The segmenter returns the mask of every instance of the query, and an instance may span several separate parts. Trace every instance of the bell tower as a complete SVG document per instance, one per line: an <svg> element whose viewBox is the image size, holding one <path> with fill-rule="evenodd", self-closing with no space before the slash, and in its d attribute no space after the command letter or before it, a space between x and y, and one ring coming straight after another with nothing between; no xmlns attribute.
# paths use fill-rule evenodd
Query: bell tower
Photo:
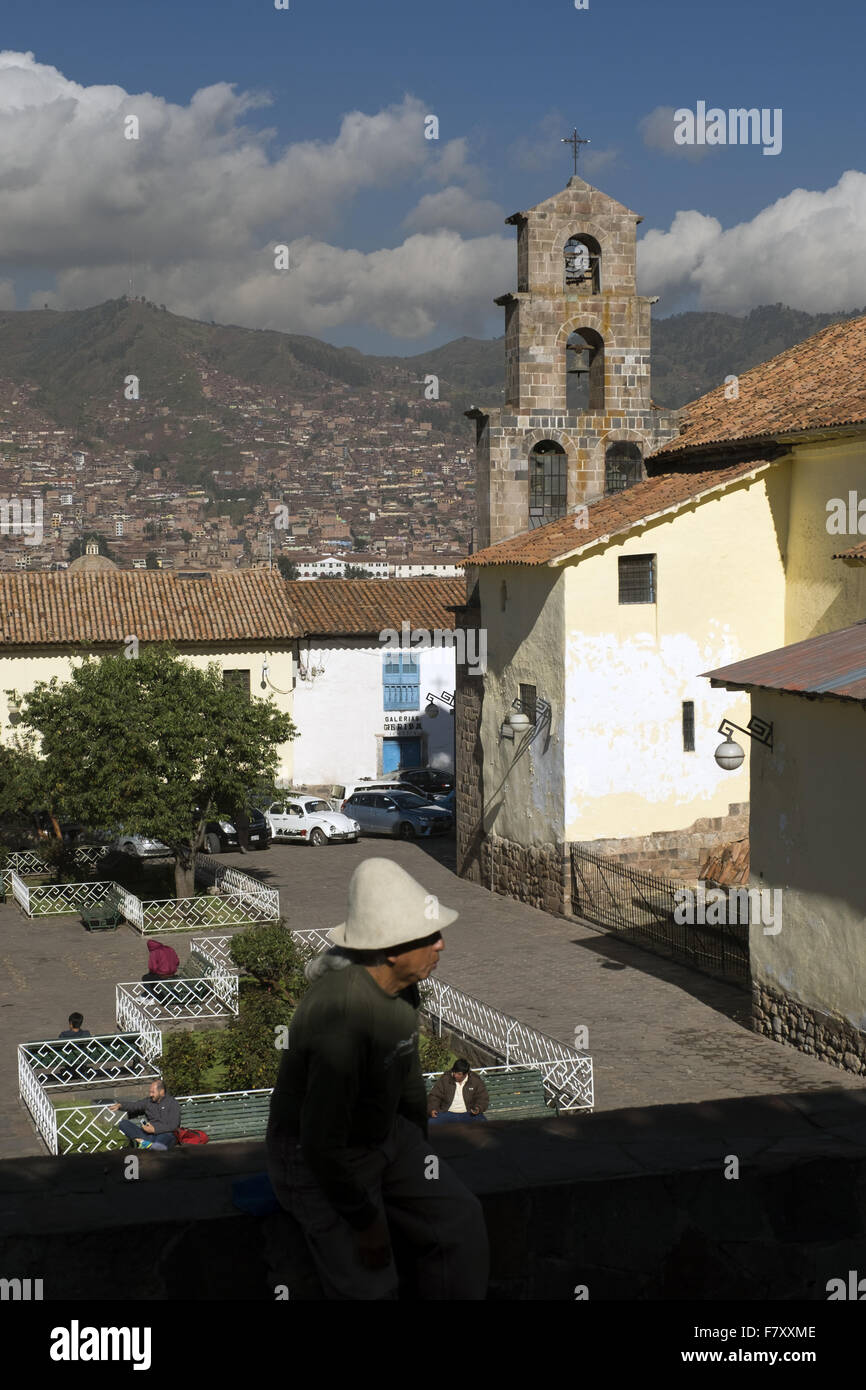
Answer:
<svg viewBox="0 0 866 1390"><path fill-rule="evenodd" d="M544 524L572 511L581 503L631 485L645 477L644 458L677 433L676 412L658 410L650 400L650 322L652 299L636 294L636 229L641 217L574 174L563 191L506 221L517 228L517 289L495 300L505 311L505 405L494 409L476 408L467 413L475 420L479 547Z"/></svg>

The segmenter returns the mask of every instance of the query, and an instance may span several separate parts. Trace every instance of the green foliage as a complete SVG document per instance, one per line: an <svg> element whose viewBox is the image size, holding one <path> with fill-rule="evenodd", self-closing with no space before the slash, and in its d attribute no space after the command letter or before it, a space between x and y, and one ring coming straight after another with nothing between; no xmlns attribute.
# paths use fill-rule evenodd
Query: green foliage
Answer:
<svg viewBox="0 0 866 1390"><path fill-rule="evenodd" d="M296 941L284 924L280 923L254 927L233 936L230 946L231 957L240 970L255 979L265 990L269 990L294 1007L308 986L304 968L312 956L311 950Z"/></svg>
<svg viewBox="0 0 866 1390"><path fill-rule="evenodd" d="M232 1019L223 1036L221 1052L225 1070L225 1086L231 1090L240 1090L272 1087L275 1083L282 1052L277 1046L277 1029L290 1024L292 1009L285 999L276 993L255 987L242 990L238 1017Z"/></svg>
<svg viewBox="0 0 866 1390"><path fill-rule="evenodd" d="M197 1033L185 1031L165 1034L163 1043L162 1072L168 1093L172 1095L202 1094L204 1073L209 1064L204 1049L200 1044Z"/></svg>
<svg viewBox="0 0 866 1390"><path fill-rule="evenodd" d="M298 576L298 568L296 564L290 561L287 557L281 555L277 557L277 567L282 577L287 580L295 580Z"/></svg>
<svg viewBox="0 0 866 1390"><path fill-rule="evenodd" d="M450 1069L456 1059L456 1055L450 1047L439 1039L422 1032L419 1037L419 1053L422 1071L427 1072L441 1072Z"/></svg>
<svg viewBox="0 0 866 1390"><path fill-rule="evenodd" d="M46 800L58 814L95 826L122 826L130 833L149 833L170 847L178 859L178 887L190 891L180 875L188 875L206 820L220 807L239 804L254 781L275 779L278 746L296 735L295 725L269 701L251 698L232 685L226 685L215 662L203 671L180 659L169 646L146 646L134 657L86 657L66 681L39 682L20 702L22 728L41 736ZM201 819L194 823L192 801L201 807Z"/></svg>
<svg viewBox="0 0 866 1390"><path fill-rule="evenodd" d="M74 539L70 544L67 557L72 561L84 555L88 542L94 541L98 542L98 553L112 560L115 558L111 551L106 537L100 533L88 533L85 537Z"/></svg>

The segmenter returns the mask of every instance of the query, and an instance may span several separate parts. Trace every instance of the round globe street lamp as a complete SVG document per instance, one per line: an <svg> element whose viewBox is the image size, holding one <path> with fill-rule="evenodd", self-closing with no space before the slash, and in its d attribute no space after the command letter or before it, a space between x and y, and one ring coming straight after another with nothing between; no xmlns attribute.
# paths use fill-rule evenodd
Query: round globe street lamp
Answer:
<svg viewBox="0 0 866 1390"><path fill-rule="evenodd" d="M745 755L742 747L732 739L732 734L735 729L747 735L753 740L773 751L773 724L754 715L745 729L725 718L720 725L718 732L724 736L725 740L715 751L715 759L718 765L725 770L735 770L742 764Z"/></svg>
<svg viewBox="0 0 866 1390"><path fill-rule="evenodd" d="M742 747L732 739L728 738L715 751L715 760L720 767L725 770L735 770L742 764L745 755Z"/></svg>

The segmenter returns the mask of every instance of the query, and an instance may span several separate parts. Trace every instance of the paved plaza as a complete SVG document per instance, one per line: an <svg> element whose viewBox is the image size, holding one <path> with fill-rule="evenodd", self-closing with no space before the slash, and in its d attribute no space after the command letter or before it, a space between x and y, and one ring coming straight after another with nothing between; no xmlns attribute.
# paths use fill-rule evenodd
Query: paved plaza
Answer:
<svg viewBox="0 0 866 1390"><path fill-rule="evenodd" d="M451 842L430 845L430 853L416 843L368 838L358 843L316 849L301 844L272 846L265 854L225 855L222 861L255 873L279 891L283 915L292 928L326 930L344 920L348 881L358 862L374 854L395 860L461 916L446 932L438 977L570 1045L577 1025L587 1027L595 1075L596 1108L600 1111L807 1092L840 1087L863 1089L864 1081L748 1030L736 1020L746 1017L749 996L735 987L715 981L577 921L560 919L456 878L448 863ZM46 1152L17 1096L16 1043L58 1035L71 1011L80 1010L91 1033L114 1032L115 983L139 979L148 966L144 939L127 926L113 932L87 933L76 916L28 920L12 900L0 906L0 1157ZM184 960L190 933L166 933Z"/></svg>

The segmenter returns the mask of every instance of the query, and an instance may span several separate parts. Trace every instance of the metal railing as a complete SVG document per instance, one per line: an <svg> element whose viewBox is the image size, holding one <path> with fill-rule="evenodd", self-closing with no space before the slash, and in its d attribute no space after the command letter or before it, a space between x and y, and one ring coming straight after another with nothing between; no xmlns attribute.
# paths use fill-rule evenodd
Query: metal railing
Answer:
<svg viewBox="0 0 866 1390"><path fill-rule="evenodd" d="M243 894L235 893L228 895L147 901L143 905L143 921L141 930L147 933L203 929L210 927L239 926L266 920L259 904Z"/></svg>
<svg viewBox="0 0 866 1390"><path fill-rule="evenodd" d="M207 1018L224 1018L238 1013L238 977L230 974L221 967L214 967L210 974L192 979L171 979L155 982L125 982L116 984L116 1015L118 1027L128 1027L127 1021L136 1013L152 1024L178 1020L191 1020Z"/></svg>
<svg viewBox="0 0 866 1390"><path fill-rule="evenodd" d="M156 1033L157 1053L151 1052L152 1040L135 1033L131 1035L109 1034L83 1039L50 1039L18 1044L19 1093L49 1151L57 1155L59 1130L56 1113L49 1092L95 1085L156 1078L159 1074L153 1059L161 1053L161 1035Z"/></svg>
<svg viewBox="0 0 866 1390"><path fill-rule="evenodd" d="M116 900L119 886L112 881L93 881L85 883L72 883L25 885L16 872L13 876L13 894L30 917L53 915L77 914L110 898Z"/></svg>
<svg viewBox="0 0 866 1390"><path fill-rule="evenodd" d="M749 979L749 923L692 924L676 921L677 897L688 885L661 878L590 851L579 845L571 844L573 914L634 939L638 945L663 947L665 953L697 968L741 982Z"/></svg>
<svg viewBox="0 0 866 1390"><path fill-rule="evenodd" d="M261 921L277 921L280 915L279 892L269 888L256 878L233 867L222 864L214 856L200 853L196 855L196 874L206 882L215 884L223 892L231 892L238 895L257 914L250 920Z"/></svg>
<svg viewBox="0 0 866 1390"><path fill-rule="evenodd" d="M193 937L190 944L190 955L196 957L206 968L219 967L230 972L236 973L238 968L231 957L230 950L231 936Z"/></svg>
<svg viewBox="0 0 866 1390"><path fill-rule="evenodd" d="M442 1026L452 1027L464 1037L505 1058L505 1064L532 1064L542 1068L547 1096L559 1109L569 1111L594 1108L593 1064L591 1056L538 1032L495 1008L434 977L425 981L421 988L421 1009L438 1027L440 1034ZM323 933L312 929L291 932L303 944L327 950L333 945Z"/></svg>

